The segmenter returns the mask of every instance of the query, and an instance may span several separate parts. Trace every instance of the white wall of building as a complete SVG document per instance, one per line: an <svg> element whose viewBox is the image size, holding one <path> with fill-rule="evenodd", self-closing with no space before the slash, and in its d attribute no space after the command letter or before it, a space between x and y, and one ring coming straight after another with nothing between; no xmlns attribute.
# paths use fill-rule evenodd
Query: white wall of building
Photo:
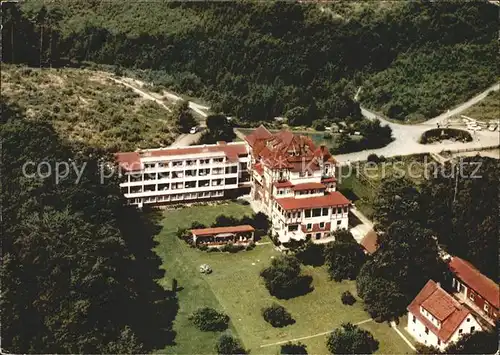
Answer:
<svg viewBox="0 0 500 355"><path fill-rule="evenodd" d="M434 334L430 328L426 333L426 326L415 316L410 312L408 312L408 318L407 331L413 336L415 340L425 345L438 347L442 350L452 342L458 341L461 335L471 333L471 328L475 331L481 331L482 329L476 319L470 314L466 318L450 338L446 344L440 341L436 334Z"/></svg>

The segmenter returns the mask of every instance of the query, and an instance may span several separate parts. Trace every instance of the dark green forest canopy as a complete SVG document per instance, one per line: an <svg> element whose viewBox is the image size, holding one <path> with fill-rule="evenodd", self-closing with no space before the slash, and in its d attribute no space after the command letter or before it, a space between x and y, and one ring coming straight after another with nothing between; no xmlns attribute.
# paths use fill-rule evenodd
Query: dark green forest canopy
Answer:
<svg viewBox="0 0 500 355"><path fill-rule="evenodd" d="M2 326L2 348L11 353L144 353L171 343L173 339L172 322L177 310L176 297L154 282L163 276L158 258L151 250L154 246L153 237L158 228L137 210L126 205L119 188L117 174L102 183L100 177L101 163L110 157L98 150L79 145L74 147L61 140L49 123L25 119L24 114L11 105L6 105L2 97L1 104L0 138L2 142L1 177L2 232L2 249L0 314ZM64 180L56 181L54 173L46 178L25 175L22 168L28 162L49 164L53 170L57 163L71 162L82 172L79 179L74 169ZM35 170L32 165L26 171L29 175ZM46 164L42 175L48 171Z"/></svg>
<svg viewBox="0 0 500 355"><path fill-rule="evenodd" d="M41 10L41 2L29 2L19 11L12 5L7 6L4 22L3 40L4 60L39 65L89 61L101 64L118 65L135 70L147 79L181 92L205 98L213 104L214 110L237 116L247 121L269 120L299 106L305 108L311 121L322 118L338 120L348 117L360 118L359 105L352 100L356 87L377 72L382 74L367 83L365 94L367 103L388 112L397 112L395 118L432 114L471 95L494 80L494 64L482 57L496 52L494 46L497 28L496 10L485 2L390 2L390 5L364 3L327 5L327 11L321 11L316 3L266 2L239 2L230 4L214 2L151 2L146 5L142 2L68 1L49 3ZM392 73L391 67L418 68L417 75L408 77L407 87L416 87L416 94L422 96L417 103L406 103L406 98L394 94L404 81ZM433 100L443 90L432 82L442 74L458 93L445 99ZM446 65L423 65L436 49L445 47L453 54L442 58ZM455 77L451 69L464 58L454 54L462 48L470 55ZM478 78L460 85L467 68ZM394 90L383 85L391 79L395 82Z"/></svg>

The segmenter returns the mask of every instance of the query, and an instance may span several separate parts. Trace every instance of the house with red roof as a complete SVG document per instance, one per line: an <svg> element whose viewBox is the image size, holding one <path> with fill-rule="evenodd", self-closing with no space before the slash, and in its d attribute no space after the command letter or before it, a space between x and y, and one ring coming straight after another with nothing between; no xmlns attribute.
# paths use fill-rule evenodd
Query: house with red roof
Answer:
<svg viewBox="0 0 500 355"><path fill-rule="evenodd" d="M407 331L413 336L416 341L428 346L433 346L442 349L446 348L449 344L458 340L463 335L477 331L482 331L482 327L468 308L463 305L441 287L439 284L430 279L407 308L408 312L408 316Z"/></svg>
<svg viewBox="0 0 500 355"><path fill-rule="evenodd" d="M470 308L482 318L492 325L500 318L500 298L499 285L484 275L476 268L472 264L465 260L455 256L448 262L448 267L452 275L451 286L455 292L454 296Z"/></svg>
<svg viewBox="0 0 500 355"><path fill-rule="evenodd" d="M316 147L310 137L293 134L289 131L282 131L275 133L270 132L263 126L261 126L245 138L250 153L249 170L252 177L251 194L252 199L260 202L265 212L271 217L273 234L282 243L289 243L292 239L297 241L304 240L323 241L331 236L333 231L348 228L348 214L350 201L336 190L335 166L336 162L325 146Z"/></svg>

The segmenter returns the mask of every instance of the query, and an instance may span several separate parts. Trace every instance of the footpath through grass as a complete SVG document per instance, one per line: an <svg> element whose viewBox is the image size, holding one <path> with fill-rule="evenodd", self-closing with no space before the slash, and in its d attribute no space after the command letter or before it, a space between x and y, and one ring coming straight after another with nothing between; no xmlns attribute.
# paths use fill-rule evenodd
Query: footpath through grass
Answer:
<svg viewBox="0 0 500 355"><path fill-rule="evenodd" d="M276 354L280 345L265 347L261 346L291 339L305 337L329 331L348 321L355 323L370 319L369 315L364 311L360 299L354 306L346 306L341 303L340 296L344 291L349 290L355 295L355 282L349 281L338 283L330 281L325 268L304 267L304 272L313 276L314 291L306 295L289 300L277 300L268 293L259 275L260 271L269 265L272 258L280 255L271 244L257 246L253 251L243 251L235 254L223 253L208 253L189 247L174 235L178 226L186 227L196 220L206 224L212 223L217 215L222 214L240 217L252 213L249 207L230 202L224 205L187 207L179 210L166 211L163 222L164 228L157 237L158 244L156 251L163 260L163 266L166 270L166 276L161 282L166 287L171 287L171 278L176 278L180 289L178 293L180 310L175 321L174 328L177 333L175 346L168 348L161 352L185 354L202 353L213 353L215 343L220 333L200 332L190 322L187 317L199 307L208 306L224 311L231 317L231 332L241 340L246 348L257 354ZM379 353L401 354L410 351L407 346L388 325L371 322L362 324L363 328L369 329L380 342ZM260 310L275 301L284 306L296 320L296 324L283 328L274 328L263 320ZM327 353L326 345L327 334L302 340L308 347L309 353L320 354ZM213 270L213 274L205 275L199 273L198 266L204 263L209 264Z"/></svg>

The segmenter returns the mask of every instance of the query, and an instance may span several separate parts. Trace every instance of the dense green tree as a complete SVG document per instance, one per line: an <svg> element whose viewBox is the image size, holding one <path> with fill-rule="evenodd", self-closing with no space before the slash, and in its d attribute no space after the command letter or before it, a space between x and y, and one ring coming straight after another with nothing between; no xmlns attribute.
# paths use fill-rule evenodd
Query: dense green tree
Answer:
<svg viewBox="0 0 500 355"><path fill-rule="evenodd" d="M326 262L328 266L328 271L331 278L338 282L347 279L352 280L356 278L361 267L364 263L366 259L366 256L361 246L356 242L348 242L337 241L328 244L325 248L324 253Z"/></svg>
<svg viewBox="0 0 500 355"><path fill-rule="evenodd" d="M196 126L197 122L194 117L189 107L189 101L183 100L175 105L173 115L177 120L178 125L182 133L188 133L192 127Z"/></svg>
<svg viewBox="0 0 500 355"><path fill-rule="evenodd" d="M420 193L411 181L401 176L392 177L392 176L383 180L377 192L374 202L374 216L376 220L383 228L387 228L391 223L401 220L418 220L421 215L420 200Z"/></svg>
<svg viewBox="0 0 500 355"><path fill-rule="evenodd" d="M485 330L485 331L469 333L461 336L459 340L450 344L446 348L442 353L445 354L493 354L498 352L498 332L495 330L499 328L498 325L494 331Z"/></svg>
<svg viewBox="0 0 500 355"><path fill-rule="evenodd" d="M498 276L498 222L499 208L497 199L500 179L500 168L496 159L480 157L463 158L455 164L448 164L435 171L431 179L424 184L421 195L422 217L431 229L435 231L439 241L449 252L469 260L474 265L491 278L495 280Z"/></svg>
<svg viewBox="0 0 500 355"><path fill-rule="evenodd" d="M287 299L302 295L312 291L312 285L311 287L312 278L307 275L301 275L300 263L296 257L283 255L271 261L271 265L262 271L261 275L264 279L265 285L271 295L281 299Z"/></svg>
<svg viewBox="0 0 500 355"><path fill-rule="evenodd" d="M126 205L119 188L117 173L101 182L100 174L108 168L101 163L111 158L98 151L81 146L74 149L61 141L48 123L22 119L22 114L2 101L2 123L0 127L2 142L2 159L0 163L2 174L2 237L3 261L0 271L2 290L0 301L2 329L2 347L10 352L48 352L75 353L142 352L167 345L172 339L171 325L176 309L174 295L161 289L154 280L162 277L159 260L151 251L156 227L143 215ZM61 168L59 176L54 169L64 162L71 162L70 171ZM45 167L39 173L35 171L39 162Z"/></svg>
<svg viewBox="0 0 500 355"><path fill-rule="evenodd" d="M219 312L212 308L207 307L203 307L195 311L189 318L194 324L197 328L203 331L222 331L228 329L229 320L229 316L223 313Z"/></svg>
<svg viewBox="0 0 500 355"><path fill-rule="evenodd" d="M269 323L274 327L284 327L291 324L295 324L295 321L289 312L282 306L275 303L270 306L263 309L262 311L262 315L265 321Z"/></svg>
<svg viewBox="0 0 500 355"><path fill-rule="evenodd" d="M285 355L306 355L308 354L307 350L307 346L301 342L295 343L288 342L288 343L281 345L280 350L280 354Z"/></svg>
<svg viewBox="0 0 500 355"><path fill-rule="evenodd" d="M306 265L319 266L323 265L325 261L324 252L324 245L315 243L309 240L305 243L297 248L295 252L295 256L302 264Z"/></svg>
<svg viewBox="0 0 500 355"><path fill-rule="evenodd" d="M239 341L235 338L227 334L223 334L218 340L215 347L217 354L225 355L230 354L246 354L247 352L241 345Z"/></svg>
<svg viewBox="0 0 500 355"><path fill-rule="evenodd" d="M442 280L445 272L445 266L438 254L437 243L431 231L424 228L416 222L408 221L398 221L391 225L384 236L379 239L380 247L371 260L365 263L358 274L357 281L358 295L364 300L367 311L374 317L385 320L395 318L404 313L407 306L430 278L436 281Z"/></svg>
<svg viewBox="0 0 500 355"><path fill-rule="evenodd" d="M291 109L285 113L285 117L287 118L288 123L292 126L305 125L309 121L311 121L309 117L308 116L308 110L304 107L299 106Z"/></svg>
<svg viewBox="0 0 500 355"><path fill-rule="evenodd" d="M327 347L331 354L372 354L378 349L379 343L370 332L362 329L357 326L350 323L343 323L340 328L335 329L329 336L327 342Z"/></svg>

